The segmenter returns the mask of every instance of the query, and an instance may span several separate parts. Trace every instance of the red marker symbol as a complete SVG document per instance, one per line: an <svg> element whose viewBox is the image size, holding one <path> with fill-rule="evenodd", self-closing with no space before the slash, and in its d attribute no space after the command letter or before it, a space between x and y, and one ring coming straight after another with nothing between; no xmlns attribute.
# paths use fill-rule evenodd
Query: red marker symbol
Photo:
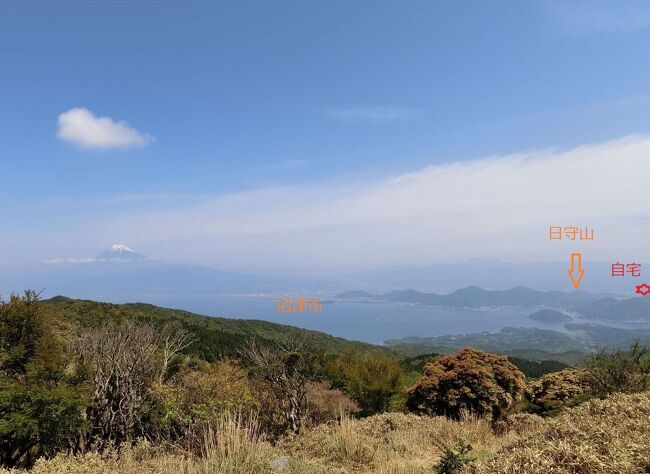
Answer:
<svg viewBox="0 0 650 474"><path fill-rule="evenodd" d="M650 292L650 285L643 283L645 284L638 285L634 288L636 288L636 293L641 295L643 296L647 296Z"/></svg>

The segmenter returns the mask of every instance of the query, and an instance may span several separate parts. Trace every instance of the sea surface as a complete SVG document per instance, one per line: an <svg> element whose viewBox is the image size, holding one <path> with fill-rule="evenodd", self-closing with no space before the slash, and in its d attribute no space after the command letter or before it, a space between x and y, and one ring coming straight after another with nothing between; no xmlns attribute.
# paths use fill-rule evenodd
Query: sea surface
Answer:
<svg viewBox="0 0 650 474"><path fill-rule="evenodd" d="M238 296L211 296L171 297L157 296L139 297L138 301L166 307L186 310L204 315L244 319L256 319L321 331L335 336L382 345L386 340L412 336L423 337L484 332L496 332L505 327L534 327L565 332L564 322L547 323L533 320L525 317L541 308L537 307L512 307L481 309L445 308L403 303L346 301L324 301L322 312L284 313L277 312L277 298ZM608 323L603 325L624 328L650 328L650 322L642 323ZM576 318L574 323L596 323L588 320Z"/></svg>

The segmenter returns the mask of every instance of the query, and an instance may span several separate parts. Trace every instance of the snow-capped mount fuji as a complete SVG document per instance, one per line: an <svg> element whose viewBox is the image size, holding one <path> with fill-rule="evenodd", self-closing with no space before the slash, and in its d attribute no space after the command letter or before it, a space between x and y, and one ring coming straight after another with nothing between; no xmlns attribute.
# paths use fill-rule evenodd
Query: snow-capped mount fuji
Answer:
<svg viewBox="0 0 650 474"><path fill-rule="evenodd" d="M145 257L123 244L115 244L94 258L70 260L55 264L43 264L26 269L18 275L5 275L0 272L0 294L18 293L32 287L44 289L44 297L59 295L115 302L134 301L157 302L156 298L186 297L225 295L248 295L289 294L299 291L320 291L323 287L321 283L284 278L231 272L194 265L168 263ZM338 286L335 291L343 291Z"/></svg>
<svg viewBox="0 0 650 474"><path fill-rule="evenodd" d="M140 254L135 252L127 246L122 244L114 244L108 249L103 252L96 257L97 260L102 261L137 261L148 260L148 258Z"/></svg>

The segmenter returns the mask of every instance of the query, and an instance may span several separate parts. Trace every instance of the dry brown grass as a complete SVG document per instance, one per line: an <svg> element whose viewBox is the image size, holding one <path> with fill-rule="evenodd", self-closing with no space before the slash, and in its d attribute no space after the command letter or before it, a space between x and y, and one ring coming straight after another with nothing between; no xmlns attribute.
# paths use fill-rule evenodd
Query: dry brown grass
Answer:
<svg viewBox="0 0 650 474"><path fill-rule="evenodd" d="M650 472L650 393L630 395L617 395L604 400L594 400L568 410L556 418L543 418L533 415L517 415L511 418L505 435L496 436L485 421L467 416L457 422L441 417L425 417L395 413L382 414L359 420L344 417L339 421L319 426L300 435L287 438L274 448L262 438L255 420L225 415L215 429L206 432L203 456L193 456L181 451L164 450L144 443L120 452L109 451L102 455L91 453L80 456L60 455L50 460L40 460L31 472L35 474L79 473L84 474L158 474L267 473L278 472L274 467L283 466L282 472L292 474L366 473L401 474L431 473L441 453L432 437L453 449L461 440L471 444L476 461L464 471L473 474L614 474ZM0 474L7 474L12 471L0 470Z"/></svg>
<svg viewBox="0 0 650 474"><path fill-rule="evenodd" d="M275 472L274 466L285 465L283 472L294 474L323 473L431 473L433 464L439 459L440 451L433 441L433 437L450 446L455 446L462 440L471 443L480 455L486 455L500 447L512 437L496 437L491 431L488 422L471 417L455 422L442 417L424 417L394 413L389 413L358 420L342 417L341 421L322 425L298 436L287 438L278 446L272 447L260 436L257 423L234 416L225 416L219 425L206 433L203 456L198 457L180 452L169 452L143 443L133 448L123 449L120 453L109 451L103 454L89 453L82 456L60 455L50 460L40 460L32 470L32 474L94 473L107 474L152 474L264 473ZM2 474L10 472L0 470Z"/></svg>
<svg viewBox="0 0 650 474"><path fill-rule="evenodd" d="M471 417L455 422L443 417L423 417L398 413L387 413L360 420L353 420L344 417L340 422L320 426L296 438L287 440L277 448L285 453L292 459L290 473L350 473L432 473L432 467L439 459L441 452L434 442L434 438L453 448L462 441L469 442L474 448L478 456L488 455L509 441L514 441L512 435L498 437L493 434L487 422Z"/></svg>
<svg viewBox="0 0 650 474"><path fill-rule="evenodd" d="M650 473L650 391L641 394L627 395L616 395L604 400L593 400L573 409L568 410L556 418L546 419L539 430L500 451L490 459L480 462L465 471L472 473L531 474L613 474Z"/></svg>
<svg viewBox="0 0 650 474"><path fill-rule="evenodd" d="M236 473L271 472L270 462L271 454L271 447L265 441L260 429L258 421L254 418L245 418L240 415L233 415L226 412L214 429L210 429L205 433L203 447L203 456L193 462L193 469L199 469L192 472L209 473L217 473L221 472Z"/></svg>
<svg viewBox="0 0 650 474"><path fill-rule="evenodd" d="M259 427L256 420L235 415L225 414L218 422L214 429L205 431L203 443L203 456L193 456L186 452L153 447L145 441L133 447L125 447L118 452L114 450L108 450L101 454L92 452L77 456L61 454L49 460L39 460L29 474L154 474L205 474L222 473L243 474L272 472L271 465L273 454L271 446L260 436ZM0 469L0 474L16 474L20 472Z"/></svg>

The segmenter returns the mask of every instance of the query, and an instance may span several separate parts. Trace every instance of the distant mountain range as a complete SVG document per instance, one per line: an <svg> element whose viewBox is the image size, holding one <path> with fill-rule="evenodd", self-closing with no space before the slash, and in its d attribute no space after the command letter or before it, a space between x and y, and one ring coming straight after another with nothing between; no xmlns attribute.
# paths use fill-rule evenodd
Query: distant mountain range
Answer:
<svg viewBox="0 0 650 474"><path fill-rule="evenodd" d="M14 269L0 266L0 296L30 288L43 292L44 297L62 294L83 298L123 301L179 296L184 297L234 295L289 295L299 293L331 295L345 288L340 281L312 280L256 275L226 271L193 265L171 264L150 259L123 244L115 244L93 258L52 261L48 264ZM566 310L578 313L586 318L605 321L650 321L650 297L635 296L624 300L611 293L591 293L584 291L539 291L520 285L509 289L487 290L474 285L444 294L411 289L374 293L363 290L348 291L337 295L339 299L352 299L409 303L443 307L470 308L514 306L534 306ZM506 272L518 267L517 273L529 268L525 265L520 267L504 263L468 262L455 265L443 265L419 268L421 285L433 286L447 278L452 282L459 278L465 281L486 281L488 274L496 275L493 284L500 278L494 270L494 265ZM555 273L557 279L558 269L552 264L535 264ZM409 278L419 275L409 266ZM596 264L591 263L592 274ZM364 285L360 276L359 285Z"/></svg>
<svg viewBox="0 0 650 474"><path fill-rule="evenodd" d="M454 263L441 263L430 265L401 265L343 275L336 279L348 288L353 288L381 294L396 289L413 289L424 292L448 293L456 289L472 285L487 289L505 289L521 286L546 290L571 290L572 286L567 274L569 263L569 254L564 261L553 262L526 262L518 263L484 259L475 259ZM611 262L595 262L586 258L584 262L586 273L580 289L590 292L611 292L623 295L634 295L634 281L629 278L612 278L611 273ZM650 261L642 267L650 269Z"/></svg>
<svg viewBox="0 0 650 474"><path fill-rule="evenodd" d="M594 301L579 308L579 312L590 319L598 320L621 321L650 321L650 296L642 297L639 296L627 299L604 298Z"/></svg>
<svg viewBox="0 0 650 474"><path fill-rule="evenodd" d="M43 297L64 294L82 298L112 300L136 300L148 296L167 295L186 296L198 295L267 294L285 294L303 290L313 292L333 287L327 282L315 282L278 277L271 277L224 271L193 265L165 263L150 259L121 244L116 244L93 258L57 261L53 263L18 269L10 273L0 268L0 295L6 295L12 292L21 292L26 289L44 290Z"/></svg>
<svg viewBox="0 0 650 474"><path fill-rule="evenodd" d="M475 286L471 286L447 294L425 293L414 290L393 291L381 294L375 294L358 290L343 292L336 296L341 299L352 299L399 302L419 304L441 307L461 307L468 308L519 306L546 306L550 308L570 310L590 319L608 321L650 321L650 297L637 297L622 299L618 299L607 293L594 294L581 291L564 292L560 291L539 291L520 286L507 290L485 290Z"/></svg>
<svg viewBox="0 0 650 474"><path fill-rule="evenodd" d="M543 305L555 307L566 307L587 304L602 298L611 297L607 294L594 294L578 291L571 292L555 291L539 291L521 286L506 290L485 290L475 286L466 287L448 294L424 293L414 290L393 291L381 294L374 294L363 291L349 291L338 294L337 298L348 299L370 299L397 302L402 302L422 304L430 306L453 307L473 307L528 306Z"/></svg>

